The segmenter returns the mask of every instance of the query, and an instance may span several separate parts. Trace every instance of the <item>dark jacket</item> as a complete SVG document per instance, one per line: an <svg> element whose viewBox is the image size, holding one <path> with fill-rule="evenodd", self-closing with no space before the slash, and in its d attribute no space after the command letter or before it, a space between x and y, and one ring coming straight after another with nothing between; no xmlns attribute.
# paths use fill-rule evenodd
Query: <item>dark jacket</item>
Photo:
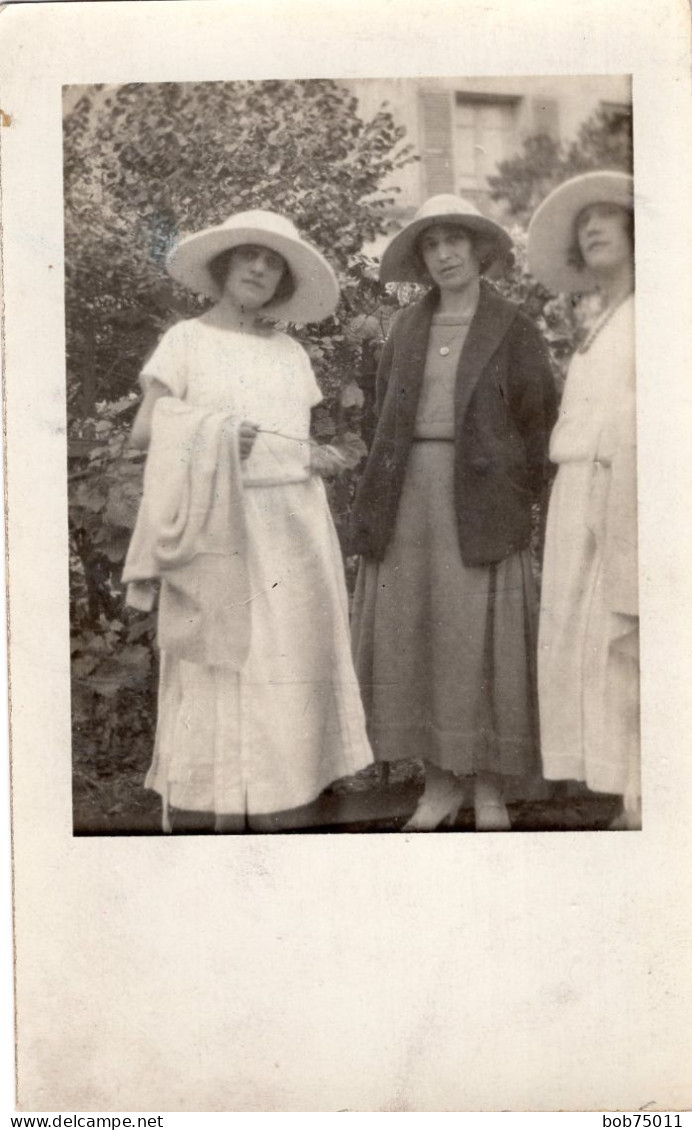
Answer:
<svg viewBox="0 0 692 1130"><path fill-rule="evenodd" d="M482 281L479 302L459 360L455 389L455 500L461 556L465 565L483 565L498 561L530 545L533 504L542 500L550 477L548 441L557 413L556 391L548 351L535 325L512 304ZM379 419L374 442L358 489L351 520L350 552L382 560L392 535L413 437L432 316L439 296L434 289L420 302L403 310L384 348L378 372L377 389Z"/></svg>

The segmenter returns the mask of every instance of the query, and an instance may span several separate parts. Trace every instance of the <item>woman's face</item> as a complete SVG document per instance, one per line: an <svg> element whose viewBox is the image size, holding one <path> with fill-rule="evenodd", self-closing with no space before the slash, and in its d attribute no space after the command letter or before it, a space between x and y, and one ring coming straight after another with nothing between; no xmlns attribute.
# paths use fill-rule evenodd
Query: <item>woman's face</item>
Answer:
<svg viewBox="0 0 692 1130"><path fill-rule="evenodd" d="M606 203L596 203L582 210L577 219L577 242L586 267L596 274L610 274L630 263L633 255L633 247L631 235L631 214L618 205Z"/></svg>
<svg viewBox="0 0 692 1130"><path fill-rule="evenodd" d="M259 245L242 245L232 250L230 261L223 289L224 297L231 300L236 306L251 310L257 310L271 301L288 266L282 256L270 249Z"/></svg>
<svg viewBox="0 0 692 1130"><path fill-rule="evenodd" d="M442 291L455 292L461 291L479 279L480 266L472 238L464 229L458 226L440 224L427 229L419 238L418 245L426 268L433 281Z"/></svg>

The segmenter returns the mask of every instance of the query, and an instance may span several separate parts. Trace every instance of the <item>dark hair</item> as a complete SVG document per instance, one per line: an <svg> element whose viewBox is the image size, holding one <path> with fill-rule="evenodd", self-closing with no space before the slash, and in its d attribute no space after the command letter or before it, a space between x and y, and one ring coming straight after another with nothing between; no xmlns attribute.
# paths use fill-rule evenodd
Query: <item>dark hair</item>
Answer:
<svg viewBox="0 0 692 1130"><path fill-rule="evenodd" d="M498 256L498 242L495 237L472 230L462 223L457 222L452 218L440 219L439 224L433 223L418 234L414 242L412 256L418 274L421 280L432 283L425 264L421 247L421 241L426 232L432 227L439 226L447 226L459 229L467 236L472 245L474 253L479 263L479 274L485 274Z"/></svg>
<svg viewBox="0 0 692 1130"><path fill-rule="evenodd" d="M208 270L218 290L222 291L227 277L233 252L239 248L233 247L221 252L208 262ZM267 307L279 302L287 300L295 293L296 283L288 265L284 259L284 270L271 300L267 303Z"/></svg>
<svg viewBox="0 0 692 1130"><path fill-rule="evenodd" d="M578 230L579 226L579 217L583 208L574 219L572 239L568 247L566 255L566 261L567 265L579 271L583 271L586 267L585 261L579 245ZM617 205L625 214L628 220L627 230L633 249L634 247L634 213L622 205ZM592 203L599 203L595 201Z"/></svg>

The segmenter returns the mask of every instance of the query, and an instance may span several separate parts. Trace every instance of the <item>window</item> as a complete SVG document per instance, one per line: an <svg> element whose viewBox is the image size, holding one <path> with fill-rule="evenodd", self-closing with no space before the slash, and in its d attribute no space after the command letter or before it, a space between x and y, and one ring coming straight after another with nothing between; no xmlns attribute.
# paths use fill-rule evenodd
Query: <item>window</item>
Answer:
<svg viewBox="0 0 692 1130"><path fill-rule="evenodd" d="M487 177L495 173L498 163L514 153L518 142L518 115L521 99L517 96L486 95L436 90L419 92L419 118L421 133L423 196L454 192L481 200L487 193Z"/></svg>
<svg viewBox="0 0 692 1130"><path fill-rule="evenodd" d="M517 141L517 110L519 99L513 98L470 96L457 93L454 109L454 158L456 189L461 192L465 190L482 190L486 188L488 176L496 172L498 163L512 155Z"/></svg>

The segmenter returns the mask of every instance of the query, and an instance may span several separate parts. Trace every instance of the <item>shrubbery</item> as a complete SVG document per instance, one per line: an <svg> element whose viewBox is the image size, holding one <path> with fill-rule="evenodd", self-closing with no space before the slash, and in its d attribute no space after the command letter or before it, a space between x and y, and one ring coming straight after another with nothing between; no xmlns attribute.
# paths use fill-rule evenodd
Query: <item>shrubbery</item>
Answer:
<svg viewBox="0 0 692 1130"><path fill-rule="evenodd" d="M359 253L364 243L386 230L385 214L394 197L381 189L395 169L414 158L386 107L367 122L358 117L356 101L346 89L326 81L132 85L114 88L93 87L81 93L66 119L64 139L67 347L70 475L69 515L74 737L97 758L100 750L123 756L141 739L151 740L155 677L154 620L127 610L119 580L141 488L142 458L127 452L125 442L137 404L137 376L146 357L167 325L202 312L204 303L175 285L162 270L165 255L178 234L211 225L242 209L269 208L290 216L305 235L326 252L339 275L342 297L336 315L321 325L296 329L311 358L326 399L315 412L314 433L322 441L341 440L356 465L365 449L361 437L367 386L384 305L371 266ZM353 490L352 475L329 487L337 524L343 528Z"/></svg>
<svg viewBox="0 0 692 1130"><path fill-rule="evenodd" d="M393 198L381 189L394 170L414 158L386 107L369 122L362 122L351 94L331 81L140 85L90 89L79 100L65 122L65 200L69 445L69 505L74 740L95 764L126 758L152 743L156 677L155 618L126 609L120 577L141 490L143 457L127 450L126 439L138 401L137 374L162 331L176 320L201 313L204 304L169 281L162 268L165 253L181 230L195 230L221 220L234 211L264 206L285 213L327 254L338 271L342 297L336 315L323 324L294 330L310 355L326 400L315 411L313 432L318 441L345 443L351 454L351 471L328 487L338 531L345 530L359 459L372 435L374 379L379 352L396 310L416 296L416 287L380 288L375 265L362 254L363 243L386 230L386 210ZM502 293L522 303L549 341L559 381L585 311L565 299L553 299L529 277L525 265L527 187L538 152L542 185L562 179L566 162L555 147L534 139L527 143L523 166L518 159L501 170L492 190L518 217L511 233L518 251L510 277L496 284ZM584 127L590 142L584 165L591 168L603 129ZM578 159L570 150L570 169Z"/></svg>

